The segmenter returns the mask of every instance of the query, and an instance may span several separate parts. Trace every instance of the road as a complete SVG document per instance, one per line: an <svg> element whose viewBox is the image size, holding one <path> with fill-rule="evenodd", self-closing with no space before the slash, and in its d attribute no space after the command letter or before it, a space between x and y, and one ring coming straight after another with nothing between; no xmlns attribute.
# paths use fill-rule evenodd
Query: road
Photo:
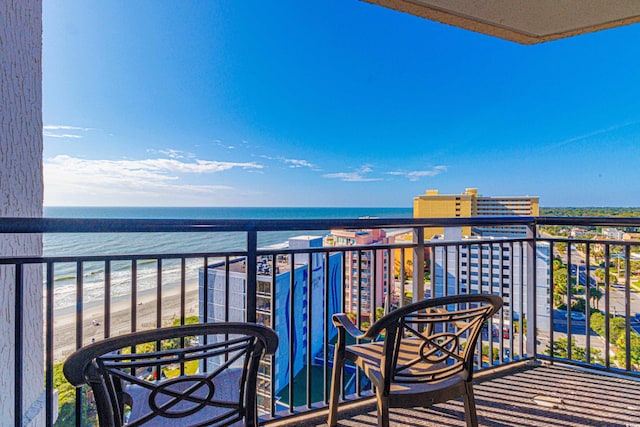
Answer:
<svg viewBox="0 0 640 427"><path fill-rule="evenodd" d="M625 316L625 284L612 284L610 287L610 313L615 316ZM585 258L584 254L574 250L571 257L572 264L571 271L572 275L577 276L578 283L584 286L587 281ZM630 290L630 311L631 317L635 317L636 313L640 313L640 296L632 287ZM597 307L604 312L605 304L604 294L603 297L598 303ZM592 272L591 272L589 281L592 287L596 285L596 279ZM567 255L560 255L556 253L556 256L559 256L566 265L567 262ZM590 266L593 271L594 266Z"/></svg>
<svg viewBox="0 0 640 427"><path fill-rule="evenodd" d="M586 320L581 320L571 319L571 334L576 346L585 348L587 340ZM553 321L554 341L561 337L567 338L568 326L568 321L565 316L566 312L559 310L553 310ZM590 348L600 350L600 354L604 354L604 339L591 329L589 332ZM538 338L541 343L548 345L549 338L548 331L540 331L542 332Z"/></svg>

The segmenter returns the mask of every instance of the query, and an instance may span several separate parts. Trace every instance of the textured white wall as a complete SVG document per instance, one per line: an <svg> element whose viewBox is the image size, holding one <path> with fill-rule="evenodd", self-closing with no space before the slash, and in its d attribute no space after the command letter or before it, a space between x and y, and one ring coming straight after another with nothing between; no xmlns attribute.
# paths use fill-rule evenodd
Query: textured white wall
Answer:
<svg viewBox="0 0 640 427"><path fill-rule="evenodd" d="M41 63L42 41L42 5L40 0L0 0L0 7L0 217L42 217L43 188L42 167L42 73ZM40 266L25 268L24 296L25 302L21 313L24 319L23 354L24 373L22 377L24 394L23 405L27 420L33 418L31 425L44 425L44 411L37 411L43 403L43 359L42 272ZM13 268L1 267L0 272L0 373L0 424L11 425L14 418L14 366L15 284ZM38 235L0 235L0 256L11 255L40 255L42 251L42 238Z"/></svg>

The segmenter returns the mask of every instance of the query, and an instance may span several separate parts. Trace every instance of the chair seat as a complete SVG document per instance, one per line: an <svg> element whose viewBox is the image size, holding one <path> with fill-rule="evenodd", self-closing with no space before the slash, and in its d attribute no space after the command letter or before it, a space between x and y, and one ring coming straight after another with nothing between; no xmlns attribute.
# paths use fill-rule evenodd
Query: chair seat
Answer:
<svg viewBox="0 0 640 427"><path fill-rule="evenodd" d="M329 427L337 426L338 404L342 386L345 361L352 361L370 381L375 390L379 427L389 427L389 408L424 407L462 397L464 404L467 427L478 427L472 382L477 340L484 324L503 305L502 298L493 295L467 294L428 299L400 307L383 316L363 331L354 325L347 313L338 313L331 316L338 331L338 337L335 345L328 422ZM356 339L366 344L347 345L347 334ZM384 334L384 342L376 341Z"/></svg>
<svg viewBox="0 0 640 427"><path fill-rule="evenodd" d="M235 423L253 427L258 425L257 401L259 388L257 381L260 359L265 355L274 355L278 345L278 337L272 329L259 324L236 322L215 322L167 327L135 332L105 339L88 345L73 353L64 363L63 372L68 381L75 386L89 385L93 393L100 427L144 426L179 427L229 426ZM183 375L170 378L163 378L179 370ZM202 368L191 375L191 368L197 366Z"/></svg>
<svg viewBox="0 0 640 427"><path fill-rule="evenodd" d="M184 394L187 389L194 387L190 395L195 399L206 399L209 393L213 392L209 400L224 402L228 405L237 405L240 390L239 386L242 373L242 369L229 369L213 377L213 390L204 382L199 381L203 376L194 375L163 380L153 384L156 390L159 390L153 400L156 406L160 406L175 399L174 396L162 393L162 389L172 393ZM177 418L169 416L156 416L141 424L146 427L156 426L167 427L179 427L200 425L204 422L227 414L231 415L236 410L222 406L211 406L188 400L182 400L178 398L176 404L167 409L170 414L184 413L195 410L193 414L183 417ZM132 423L151 412L149 397L154 390L137 384L130 384L125 390L132 402L131 410L128 420ZM233 426L244 424L242 420L238 420Z"/></svg>
<svg viewBox="0 0 640 427"><path fill-rule="evenodd" d="M431 363L419 361L403 371L407 376L406 381L401 377L396 377L391 380L390 389L390 394L432 394L444 389L455 388L459 384L461 393L464 387L464 378L462 374L450 376L441 380L426 382L411 381L411 377L422 377L431 373L435 375L445 368L456 369L452 366L447 366L443 363ZM346 347L346 358L353 361L356 365L365 371L365 375L378 387L382 387L382 380L380 369L384 345L383 341L363 344L351 345ZM418 358L421 340L404 340L400 346L397 363L402 364ZM459 363L459 371L463 372L463 364ZM438 399L428 403L436 403L442 400Z"/></svg>

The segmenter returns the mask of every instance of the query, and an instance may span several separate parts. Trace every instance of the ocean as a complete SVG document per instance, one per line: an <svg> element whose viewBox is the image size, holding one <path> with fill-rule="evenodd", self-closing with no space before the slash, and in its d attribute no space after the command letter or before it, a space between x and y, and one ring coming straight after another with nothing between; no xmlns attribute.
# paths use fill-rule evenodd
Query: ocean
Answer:
<svg viewBox="0 0 640 427"><path fill-rule="evenodd" d="M245 233L229 232L213 233L50 233L44 235L44 256L123 255L209 252L242 250L246 248ZM372 217L389 218L412 218L412 208L247 208L139 207L45 207L44 217L54 218L159 219L319 219ZM54 305L56 310L68 310L75 305L77 277L77 267L75 263L56 263L54 271ZM84 302L88 304L96 303L104 298L105 262L84 262L82 268ZM124 297L130 293L131 275L131 261L113 261L111 267L112 298ZM137 289L142 292L152 289L157 285L157 262L153 260L137 262ZM180 279L181 264L179 260L165 260L162 265L162 286L176 286ZM307 233L300 231L285 232L265 232L259 234L258 245L264 247L284 242L290 237ZM198 269L203 266L202 259L187 260L186 271L188 277L197 277ZM329 230L313 230L313 234L325 236Z"/></svg>

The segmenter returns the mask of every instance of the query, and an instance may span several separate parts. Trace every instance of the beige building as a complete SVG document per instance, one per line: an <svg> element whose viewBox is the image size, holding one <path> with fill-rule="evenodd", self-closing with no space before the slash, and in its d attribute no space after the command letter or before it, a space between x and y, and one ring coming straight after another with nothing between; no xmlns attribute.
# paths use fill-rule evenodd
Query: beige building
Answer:
<svg viewBox="0 0 640 427"><path fill-rule="evenodd" d="M414 198L414 218L465 218L483 216L539 216L539 198L535 196L498 196L490 197L478 195L478 190L474 188L467 188L463 194L440 194L438 190L427 190L425 194ZM468 226L462 228L462 236L469 236L473 234L512 235L519 235L524 233L523 226L478 227L473 229ZM429 240L435 235L444 233L442 226L425 229L425 240Z"/></svg>

